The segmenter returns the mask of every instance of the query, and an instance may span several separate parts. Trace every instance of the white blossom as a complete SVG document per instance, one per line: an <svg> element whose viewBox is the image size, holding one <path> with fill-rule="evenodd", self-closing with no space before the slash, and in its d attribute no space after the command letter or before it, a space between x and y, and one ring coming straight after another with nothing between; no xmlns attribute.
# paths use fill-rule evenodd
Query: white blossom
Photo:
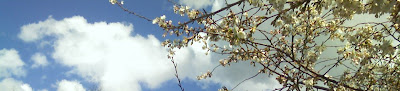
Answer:
<svg viewBox="0 0 400 91"><path fill-rule="evenodd" d="M311 79L303 80L303 83L308 87L312 87L314 84L313 78L309 78Z"/></svg>
<svg viewBox="0 0 400 91"><path fill-rule="evenodd" d="M239 33L238 31L238 38L243 39L247 38L246 37L246 33L244 31L240 31Z"/></svg>
<svg viewBox="0 0 400 91"><path fill-rule="evenodd" d="M159 18L154 19L152 20L152 24L155 24L159 22Z"/></svg>
<svg viewBox="0 0 400 91"><path fill-rule="evenodd" d="M117 3L119 1L115 0L109 0L110 3L113 4Z"/></svg>
<svg viewBox="0 0 400 91"><path fill-rule="evenodd" d="M163 14L160 18L160 20L165 20L166 16L164 15Z"/></svg>

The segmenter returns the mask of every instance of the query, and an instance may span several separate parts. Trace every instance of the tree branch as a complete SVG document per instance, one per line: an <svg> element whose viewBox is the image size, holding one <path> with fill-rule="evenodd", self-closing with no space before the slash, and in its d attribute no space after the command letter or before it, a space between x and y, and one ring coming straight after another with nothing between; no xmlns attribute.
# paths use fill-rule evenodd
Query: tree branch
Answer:
<svg viewBox="0 0 400 91"><path fill-rule="evenodd" d="M244 82L253 78L259 75L261 72L258 72L258 73L246 79L245 79L239 83L234 87L230 90L232 91L237 87Z"/></svg>
<svg viewBox="0 0 400 91"><path fill-rule="evenodd" d="M152 21L152 20L148 18L138 14L123 7L121 3L120 2L116 2L117 5L122 9L130 14L132 14L140 18L144 19L148 21Z"/></svg>
<svg viewBox="0 0 400 91"><path fill-rule="evenodd" d="M175 77L177 78L178 82L178 86L180 87L181 91L184 91L184 88L182 86L181 81L178 75L177 66L177 65L174 60L172 56L171 59L172 64L173 62L175 73Z"/></svg>

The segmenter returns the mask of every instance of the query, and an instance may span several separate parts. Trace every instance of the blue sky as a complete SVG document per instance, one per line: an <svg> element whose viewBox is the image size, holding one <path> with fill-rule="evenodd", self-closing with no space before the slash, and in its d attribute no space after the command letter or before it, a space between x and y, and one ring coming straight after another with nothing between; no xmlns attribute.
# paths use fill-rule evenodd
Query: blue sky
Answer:
<svg viewBox="0 0 400 91"><path fill-rule="evenodd" d="M160 46L160 41L165 40L161 36L163 32L161 28L147 21L129 14L125 12L115 5L112 5L106 0L0 0L0 48L0 89L11 90L9 89L23 90L30 89L34 91L75 91L78 89L84 89L89 90L96 86L106 90L129 91L141 90L146 91L164 91L179 90L176 80L173 73L172 65L166 56L167 53L166 48ZM195 43L193 46L179 50L178 49L176 61L178 62L179 72L183 80L183 86L189 91L216 90L222 86L232 87L242 80L231 80L234 79L244 79L252 75L257 69L250 68L242 69L243 65L239 64L230 68L223 68L216 70L221 72L214 74L219 77L198 81L194 77L211 69L217 65L219 60L224 55L204 55L205 50L201 50L202 43ZM151 19L164 15L175 22L187 19L173 13L172 4L166 0L125 0L123 5L127 8ZM240 88L248 90L256 85L258 90L266 89L276 86L276 82L268 82L270 78L261 76L245 83ZM222 6L217 3L222 0L207 0L194 2L197 0L184 0L182 1L176 1L185 5L189 5L194 8L204 8L208 11Z"/></svg>

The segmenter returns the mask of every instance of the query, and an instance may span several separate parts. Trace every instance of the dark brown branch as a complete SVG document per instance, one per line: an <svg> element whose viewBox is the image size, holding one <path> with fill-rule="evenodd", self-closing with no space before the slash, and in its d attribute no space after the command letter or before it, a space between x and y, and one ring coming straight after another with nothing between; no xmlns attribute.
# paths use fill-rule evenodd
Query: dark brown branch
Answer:
<svg viewBox="0 0 400 91"><path fill-rule="evenodd" d="M178 82L178 86L180 87L181 91L184 91L184 88L182 86L181 81L179 77L177 69L177 65L174 60L172 56L171 59L172 64L173 62L175 73L175 77L177 78Z"/></svg>
<svg viewBox="0 0 400 91"><path fill-rule="evenodd" d="M152 20L148 18L138 14L123 7L121 3L119 2L115 3L122 9L130 14L132 14L140 18L144 19L148 21L152 21Z"/></svg>
<svg viewBox="0 0 400 91"><path fill-rule="evenodd" d="M232 91L238 86L244 82L253 78L257 76L261 73L261 71L256 74L246 79L245 79L239 83L234 87L230 90Z"/></svg>

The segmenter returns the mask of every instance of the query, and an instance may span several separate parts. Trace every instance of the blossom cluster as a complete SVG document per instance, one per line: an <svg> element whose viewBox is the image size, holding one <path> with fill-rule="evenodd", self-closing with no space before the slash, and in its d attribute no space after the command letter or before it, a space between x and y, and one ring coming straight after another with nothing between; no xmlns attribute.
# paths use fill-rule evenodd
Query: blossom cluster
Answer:
<svg viewBox="0 0 400 91"><path fill-rule="evenodd" d="M181 14L179 15L184 16L186 13L187 15L190 19L194 19L198 17L197 16L201 13L197 10L193 9L190 10L190 7L186 6L183 6L179 7L175 5L172 7L174 8L174 12L177 14Z"/></svg>
<svg viewBox="0 0 400 91"><path fill-rule="evenodd" d="M165 15L156 18L151 22L163 28L165 32L163 36L170 35L183 36L179 39L162 41L162 45L170 48L170 52L169 57L174 56L173 48L180 48L185 47L196 42L200 42L204 43L203 50L207 50L206 54L212 52L227 55L227 58L222 58L218 63L223 67L228 67L230 64L245 61L250 61L250 65L257 66L262 66L260 73L277 75L276 80L285 88L289 90L298 90L304 86L308 91L315 87L322 88L326 90L387 90L400 89L399 79L400 73L400 59L399 54L400 30L399 26L400 22L400 0L291 0L240 0L234 3L227 4L225 10L219 10L215 12L204 12L185 6L173 6L174 13L190 18L185 22L179 22L175 26L170 19L167 21ZM352 25L347 25L348 21L358 14L372 14L376 17L388 16L386 22L365 22ZM212 72L209 71L197 77L199 80L211 77ZM338 70L343 73L333 76L326 75L333 70ZM242 9L238 11L232 10L233 6ZM225 46L214 42L227 42ZM110 0L110 3L115 4L117 0ZM319 86L321 82L324 86Z"/></svg>
<svg viewBox="0 0 400 91"><path fill-rule="evenodd" d="M110 0L108 1L112 4L115 4L119 2L116 0ZM124 1L121 1L120 4L124 4Z"/></svg>

